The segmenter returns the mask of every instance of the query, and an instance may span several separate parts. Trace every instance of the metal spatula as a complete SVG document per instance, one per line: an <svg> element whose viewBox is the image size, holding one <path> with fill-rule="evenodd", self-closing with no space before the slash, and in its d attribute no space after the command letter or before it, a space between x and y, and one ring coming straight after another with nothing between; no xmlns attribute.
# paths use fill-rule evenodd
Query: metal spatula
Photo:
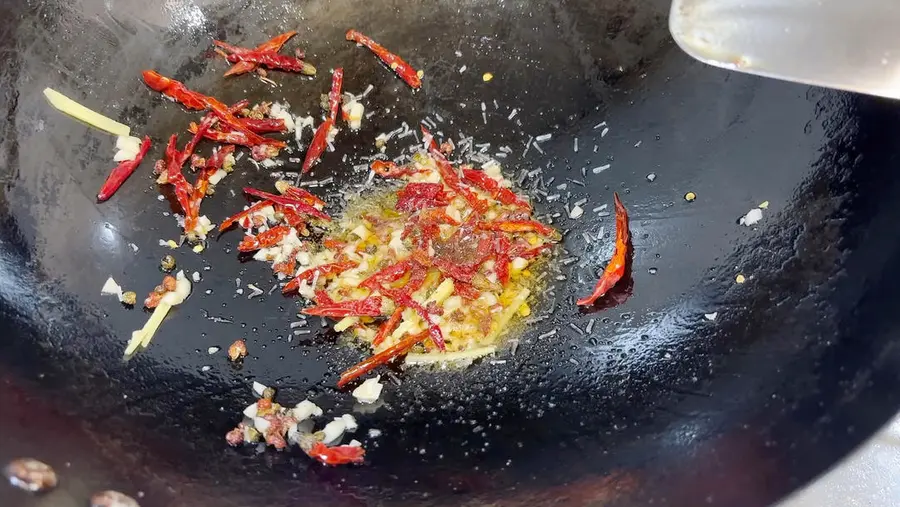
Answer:
<svg viewBox="0 0 900 507"><path fill-rule="evenodd" d="M682 49L695 58L709 64L744 72L797 82L900 99L900 0L673 0L669 24L671 33Z"/></svg>

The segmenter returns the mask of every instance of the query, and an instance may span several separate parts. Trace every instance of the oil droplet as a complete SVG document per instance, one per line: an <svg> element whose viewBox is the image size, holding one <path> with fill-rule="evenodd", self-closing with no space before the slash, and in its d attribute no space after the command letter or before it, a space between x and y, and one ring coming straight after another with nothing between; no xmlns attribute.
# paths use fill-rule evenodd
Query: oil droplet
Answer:
<svg viewBox="0 0 900 507"><path fill-rule="evenodd" d="M651 267L648 269L648 273L652 275L656 275L658 273L658 269L655 267Z"/></svg>
<svg viewBox="0 0 900 507"><path fill-rule="evenodd" d="M684 196L684 200L688 202L692 202L696 199L697 195L693 192L687 192Z"/></svg>

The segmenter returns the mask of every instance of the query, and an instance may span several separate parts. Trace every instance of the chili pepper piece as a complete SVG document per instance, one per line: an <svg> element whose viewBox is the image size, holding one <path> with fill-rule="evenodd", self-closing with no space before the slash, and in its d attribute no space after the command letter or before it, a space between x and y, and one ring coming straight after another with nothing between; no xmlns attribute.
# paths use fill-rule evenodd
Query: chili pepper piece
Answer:
<svg viewBox="0 0 900 507"><path fill-rule="evenodd" d="M391 361L397 357L404 354L411 348L424 339L428 334L426 331L415 335L408 335L400 340L394 345L372 356L349 368L342 373L337 385L338 388L342 388L354 380Z"/></svg>
<svg viewBox="0 0 900 507"><path fill-rule="evenodd" d="M396 163L389 161L377 160L372 162L370 168L377 174L386 178L398 178L419 173L420 171L407 167L399 167Z"/></svg>
<svg viewBox="0 0 900 507"><path fill-rule="evenodd" d="M412 212L431 207L443 207L449 205L449 200L445 194L443 185L439 183L409 183L397 193L398 199L395 208L399 211Z"/></svg>
<svg viewBox="0 0 900 507"><path fill-rule="evenodd" d="M370 276L359 285L362 287L368 288L371 290L376 290L386 283L391 283L395 282L401 278L413 268L413 262L409 260L405 260L385 267Z"/></svg>
<svg viewBox="0 0 900 507"><path fill-rule="evenodd" d="M494 239L493 249L495 254L495 270L499 283L505 286L509 281L509 265L511 261L510 253L511 249L511 241L506 237L502 235L497 235Z"/></svg>
<svg viewBox="0 0 900 507"><path fill-rule="evenodd" d="M297 33L296 31L290 31L274 37L268 41L256 47L256 50L261 51L279 51L285 43ZM233 75L237 75L252 71L256 69L257 65L250 62L238 62L231 67L224 75L226 77Z"/></svg>
<svg viewBox="0 0 900 507"><path fill-rule="evenodd" d="M402 318L402 312L403 308L398 306L389 319L382 324L376 336L372 342L372 346L375 347L379 346L393 331L399 324Z"/></svg>
<svg viewBox="0 0 900 507"><path fill-rule="evenodd" d="M255 145L249 141L248 137L245 133L238 131L230 131L226 132L215 129L211 129L204 132L203 136L204 138L218 143L239 145L251 148ZM197 133L197 123L191 122L188 129L192 133Z"/></svg>
<svg viewBox="0 0 900 507"><path fill-rule="evenodd" d="M467 168L462 170L463 179L488 193L496 200L502 204L514 206L529 211L532 209L529 203L517 195L511 190L501 186L499 182L482 171Z"/></svg>
<svg viewBox="0 0 900 507"><path fill-rule="evenodd" d="M189 109L196 110L202 110L207 108L205 97L202 95L189 89L182 83L173 79L165 77L153 70L144 70L142 74L144 82L152 89L163 94L180 103Z"/></svg>
<svg viewBox="0 0 900 507"><path fill-rule="evenodd" d="M223 231L228 229L232 225L251 215L260 211L266 207L274 204L270 201L266 200L262 200L255 203L247 209L240 212L224 220L219 226L219 230Z"/></svg>
<svg viewBox="0 0 900 507"><path fill-rule="evenodd" d="M299 73L306 75L312 76L316 75L317 70L314 66L296 57L287 55L283 55L273 51L255 51L250 50L226 55L226 60L232 63L247 62L273 69ZM218 45L221 41L215 41ZM236 48L236 47L228 45L229 47Z"/></svg>
<svg viewBox="0 0 900 507"><path fill-rule="evenodd" d="M285 206L292 206L296 211L327 221L332 220L326 213L300 200L281 195L277 195L248 187L244 187L243 192L249 195L263 199Z"/></svg>
<svg viewBox="0 0 900 507"><path fill-rule="evenodd" d="M336 262L319 266L305 270L299 274L286 284L282 290L283 294L288 294L297 290L303 281L310 282L316 277L316 273L319 277L338 274L349 269L355 268L358 264L351 261L344 261L342 262Z"/></svg>
<svg viewBox="0 0 900 507"><path fill-rule="evenodd" d="M249 118L239 118L239 121L250 131L258 134L271 133L278 133L286 131L286 126L284 120L279 118L265 118L261 119Z"/></svg>
<svg viewBox="0 0 900 507"><path fill-rule="evenodd" d="M110 173L98 193L97 198L98 202L102 202L108 200L121 186L130 175L134 172L141 162L143 158L149 150L151 145L151 141L149 137L145 135L135 159L130 160L126 160L119 163Z"/></svg>
<svg viewBox="0 0 900 507"><path fill-rule="evenodd" d="M254 236L248 236L238 244L238 250L242 252L247 252L259 250L265 248L272 247L286 237L290 233L291 227L282 225L274 227Z"/></svg>
<svg viewBox="0 0 900 507"><path fill-rule="evenodd" d="M472 191L464 186L455 170L440 150L433 138L432 134L424 126L420 126L421 130L426 141L426 145L429 145L429 151L432 157L435 161L442 180L457 194L463 197L479 214L485 212L489 206L487 202L481 199Z"/></svg>
<svg viewBox="0 0 900 507"><path fill-rule="evenodd" d="M421 86L421 80L417 71L401 58L387 50L382 46L369 37L351 28L346 34L346 39L362 45L366 47L371 51L389 67L403 80L414 89L419 89Z"/></svg>
<svg viewBox="0 0 900 507"><path fill-rule="evenodd" d="M331 90L328 95L329 117L332 123L336 122L338 110L339 110L341 102L341 92L343 80L343 68L338 68L333 71Z"/></svg>
<svg viewBox="0 0 900 507"><path fill-rule="evenodd" d="M427 309L411 297L410 292L404 291L396 295L395 303L412 309L425 321L428 328L428 333L433 343L437 346L439 350L444 351L446 348L441 329L430 316Z"/></svg>
<svg viewBox="0 0 900 507"><path fill-rule="evenodd" d="M382 301L381 297L375 296L371 296L361 300L345 302L338 302L307 308L303 310L303 314L330 317L365 316L376 317L382 315Z"/></svg>
<svg viewBox="0 0 900 507"><path fill-rule="evenodd" d="M590 296L577 300L576 304L580 306L589 306L594 304L596 300L603 296L619 282L625 273L629 251L630 234L627 211L616 193L614 194L616 221L616 235L614 253Z"/></svg>
<svg viewBox="0 0 900 507"><path fill-rule="evenodd" d="M144 70L143 75L145 83L152 89L166 95L182 104L189 109L197 110L210 109L221 121L232 129L243 133L247 136L247 140L251 145L268 144L281 148L286 146L285 142L266 138L252 132L237 119L229 108L215 98L190 90L182 83L176 80L165 77L152 70Z"/></svg>
<svg viewBox="0 0 900 507"><path fill-rule="evenodd" d="M507 221L488 221L480 222L475 226L480 230L513 233L533 232L549 238L554 239L559 237L559 233L553 228L533 220L509 220Z"/></svg>
<svg viewBox="0 0 900 507"><path fill-rule="evenodd" d="M304 189L291 185L282 179L275 184L277 190L286 197L307 203L308 204L314 206L318 205L322 206L326 205L325 201L308 191Z"/></svg>
<svg viewBox="0 0 900 507"><path fill-rule="evenodd" d="M307 173L320 158L328 143L328 134L334 123L334 121L329 118L319 125L309 146L301 170L302 174Z"/></svg>
<svg viewBox="0 0 900 507"><path fill-rule="evenodd" d="M311 457L319 461L324 464L333 466L349 464L359 464L364 462L365 451L362 447L347 445L334 446L330 447L321 442L316 442L307 453Z"/></svg>

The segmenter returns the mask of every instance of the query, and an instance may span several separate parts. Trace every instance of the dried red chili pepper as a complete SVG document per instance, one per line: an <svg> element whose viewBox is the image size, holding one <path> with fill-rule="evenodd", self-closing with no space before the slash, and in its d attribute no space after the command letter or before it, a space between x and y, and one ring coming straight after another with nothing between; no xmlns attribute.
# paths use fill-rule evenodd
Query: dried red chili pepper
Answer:
<svg viewBox="0 0 900 507"><path fill-rule="evenodd" d="M421 79L418 74L418 72L414 69L400 57L390 52L370 38L355 30L351 29L346 34L346 39L362 45L366 47L371 51L388 66L413 89L417 89L421 87Z"/></svg>
<svg viewBox="0 0 900 507"><path fill-rule="evenodd" d="M455 170L440 150L429 131L424 126L420 126L421 130L426 139L430 139L430 142L426 141L426 144L430 145L429 151L436 164L442 179L455 193L461 196L479 213L483 213L488 209L489 205L487 202L481 199L473 192L463 184Z"/></svg>
<svg viewBox="0 0 900 507"><path fill-rule="evenodd" d="M284 222L297 230L298 235L305 236L309 236L309 231L306 225L306 218L296 211L296 209L290 206L284 206L276 204L275 209L276 213L281 213Z"/></svg>
<svg viewBox="0 0 900 507"><path fill-rule="evenodd" d="M444 351L446 348L441 329L430 316L428 310L423 306L412 298L411 291L396 291L391 295L396 304L413 309L426 323L428 330L428 334L432 341L438 348L439 350Z"/></svg>
<svg viewBox="0 0 900 507"><path fill-rule="evenodd" d="M494 238L493 247L495 258L495 271L499 283L505 286L509 281L509 265L511 261L510 253L511 249L511 241L503 235L498 235Z"/></svg>
<svg viewBox="0 0 900 507"><path fill-rule="evenodd" d="M316 442L307 453L311 457L319 461L324 464L333 466L349 464L358 464L364 462L365 450L361 447L348 445L334 446L330 447L320 442Z"/></svg>
<svg viewBox="0 0 900 507"><path fill-rule="evenodd" d="M320 158L328 143L328 138L329 132L335 122L329 118L319 125L315 132L314 136L306 153L301 172L303 174L307 173Z"/></svg>
<svg viewBox="0 0 900 507"><path fill-rule="evenodd" d="M173 79L163 76L152 70L145 70L142 74L144 82L152 89L163 94L180 103L189 109L196 110L203 110L207 108L206 97L189 89L182 83Z"/></svg>
<svg viewBox="0 0 900 507"><path fill-rule="evenodd" d="M209 129L202 134L204 138L218 143L239 145L251 148L254 146L244 132L234 131L225 132L217 129ZM197 133L197 123L190 122L188 130L192 133Z"/></svg>
<svg viewBox="0 0 900 507"><path fill-rule="evenodd" d="M305 281L310 282L315 279L316 275L320 276L326 276L338 274L349 269L357 267L358 263L350 261L343 261L323 265L308 269L300 273L284 286L282 290L283 294L288 294L298 290L301 283Z"/></svg>
<svg viewBox="0 0 900 507"><path fill-rule="evenodd" d="M120 162L110 173L98 193L97 198L98 202L102 202L108 200L121 186L128 177L134 172L141 162L143 158L149 150L151 145L151 141L149 137L145 136L140 146L138 153L134 159Z"/></svg>
<svg viewBox="0 0 900 507"><path fill-rule="evenodd" d="M201 203L209 188L209 183L210 179L224 164L226 158L234 152L235 145L226 145L215 152L206 162L204 167L200 172L197 179L191 199L191 208L186 217L186 226L189 225L187 221L187 217L191 218L192 223L198 219Z"/></svg>
<svg viewBox="0 0 900 507"><path fill-rule="evenodd" d="M328 95L329 117L332 123L336 123L337 114L341 104L341 92L343 80L343 68L336 68L333 73L331 90Z"/></svg>
<svg viewBox="0 0 900 507"><path fill-rule="evenodd" d="M278 133L286 131L286 126L284 120L279 118L265 118L261 119L249 118L239 118L239 121L250 131L258 134L271 133Z"/></svg>
<svg viewBox="0 0 900 507"><path fill-rule="evenodd" d="M304 309L302 313L310 315L340 318L351 316L365 316L376 317L382 315L382 299L377 296L371 296L361 300L345 301L321 305Z"/></svg>
<svg viewBox="0 0 900 507"><path fill-rule="evenodd" d="M294 31L291 31L276 36L255 48L258 51L279 51L284 44L298 32ZM249 62L238 62L231 67L224 75L226 77L232 75L236 75L241 74L255 70L257 66L256 64Z"/></svg>
<svg viewBox="0 0 900 507"><path fill-rule="evenodd" d="M321 206L325 206L325 201L308 191L298 187L287 184L287 182L282 181L280 182L276 182L276 187L283 196L300 201L313 206L319 205Z"/></svg>
<svg viewBox="0 0 900 507"><path fill-rule="evenodd" d="M293 276L295 272L296 268L296 250L292 251L288 259L284 261L274 264L272 268L274 273L278 274L279 273L283 274L287 276Z"/></svg>
<svg viewBox="0 0 900 507"><path fill-rule="evenodd" d="M414 263L410 260L405 260L394 264L386 266L370 276L359 285L374 291L380 289L383 284L396 282L412 269Z"/></svg>
<svg viewBox="0 0 900 507"><path fill-rule="evenodd" d="M330 217L322 211L300 200L281 195L277 195L248 187L244 187L243 192L249 195L263 199L278 204L286 206L290 206L300 213L306 214L326 221L331 221Z"/></svg>
<svg viewBox="0 0 900 507"><path fill-rule="evenodd" d="M624 275L629 254L630 234L627 211L615 192L614 197L616 221L616 233L614 253L590 296L578 300L576 304L580 306L588 306L593 304L619 282Z"/></svg>
<svg viewBox="0 0 900 507"><path fill-rule="evenodd" d="M475 300L479 298L482 293L470 284L463 282L458 281L454 283L454 289L457 294L463 298L469 300Z"/></svg>
<svg viewBox="0 0 900 507"><path fill-rule="evenodd" d="M502 187L499 182L482 171L466 168L462 170L463 179L488 193L496 200L505 205L509 205L529 211L532 209L530 204L508 188Z"/></svg>
<svg viewBox="0 0 900 507"><path fill-rule="evenodd" d="M396 163L388 161L377 160L371 163L370 168L377 174L386 178L398 178L419 173L421 171L408 167L399 167Z"/></svg>
<svg viewBox="0 0 900 507"><path fill-rule="evenodd" d="M449 200L444 191L443 185L438 183L409 183L397 193L398 199L395 208L399 211L412 212L421 210L430 207L443 207L449 205Z"/></svg>
<svg viewBox="0 0 900 507"><path fill-rule="evenodd" d="M223 56L231 63L247 62L256 65L261 65L270 69L282 70L290 72L295 72L311 76L316 75L316 68L312 65L296 57L287 55L283 55L273 51L258 51L241 48L219 41L214 41L214 44L229 51L240 50Z"/></svg>
<svg viewBox="0 0 900 507"><path fill-rule="evenodd" d="M376 336L372 342L372 346L375 347L379 346L393 331L401 321L403 308L398 306L394 311L390 318L382 324Z"/></svg>
<svg viewBox="0 0 900 507"><path fill-rule="evenodd" d="M559 233L553 228L533 220L510 220L508 221L491 221L479 222L476 227L480 230L516 233L533 232L552 239L559 238Z"/></svg>
<svg viewBox="0 0 900 507"><path fill-rule="evenodd" d="M239 243L238 250L242 252L247 252L254 251L274 246L287 236L290 232L291 228L290 226L283 225L274 227L254 236L245 236L244 240Z"/></svg>
<svg viewBox="0 0 900 507"><path fill-rule="evenodd" d="M226 125L230 128L241 132L247 136L247 140L251 145L268 144L280 148L287 146L284 142L263 137L249 130L230 110L226 105L212 97L190 90L182 83L173 79L165 77L152 70L144 70L143 75L144 81L150 88L174 99L189 109L199 110L208 109Z"/></svg>
<svg viewBox="0 0 900 507"><path fill-rule="evenodd" d="M394 345L372 356L349 368L342 373L337 385L338 388L342 388L354 380L391 361L397 357L404 354L411 348L423 340L429 335L426 331L415 335L408 335L401 339Z"/></svg>
<svg viewBox="0 0 900 507"><path fill-rule="evenodd" d="M219 230L223 231L228 229L232 225L255 213L259 212L266 207L274 205L271 201L263 200L255 203L247 209L240 212L224 220L219 226Z"/></svg>

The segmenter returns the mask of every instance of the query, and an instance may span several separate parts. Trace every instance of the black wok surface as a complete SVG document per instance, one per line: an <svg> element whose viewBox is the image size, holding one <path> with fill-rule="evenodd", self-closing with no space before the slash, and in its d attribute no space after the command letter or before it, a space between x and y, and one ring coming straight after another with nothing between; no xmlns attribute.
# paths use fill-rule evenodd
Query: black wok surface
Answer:
<svg viewBox="0 0 900 507"><path fill-rule="evenodd" d="M143 505L685 505L760 506L769 504L819 474L877 429L898 408L897 285L898 150L894 141L900 110L891 102L733 74L698 64L681 53L667 35L665 2L408 2L167 2L4 2L0 176L5 184L0 204L0 356L2 363L0 462L21 454L46 460L62 475L60 489L39 498L0 487L2 505L82 505L93 490L112 488L137 496ZM372 83L367 109L376 113L358 134L345 133L310 178L336 177L334 183L313 190L337 207L366 180L349 167L373 152L374 135L439 114L443 134L512 147L506 170L546 168L523 184L561 194L560 201L538 203L539 214L562 213L553 223L567 232L559 258L577 257L535 302L535 314L551 316L522 330L520 347L461 372L398 372L401 385L387 387L384 406L359 418L368 463L360 468L324 469L301 454L228 448L222 438L252 399L251 380L277 386L284 404L310 397L335 415L354 409L352 396L331 389L340 371L364 354L338 344L317 322L308 336L290 334L298 303L275 294L250 300L235 293L235 277L267 290L274 282L267 265L237 260L238 231L215 238L200 256L183 247L174 253L181 268L203 274L190 299L169 316L150 348L126 364L120 358L126 339L148 316L98 294L107 275L143 295L159 282L160 239L178 238L169 203L159 201L147 161L107 204L93 198L111 166L114 140L59 114L45 103L40 90L49 85L153 137L150 160L160 157L166 137L197 117L144 88L138 73L150 67L227 101L285 99L297 113L318 115L318 95L328 90L328 68L345 67L345 88L358 93ZM252 46L288 28L301 31L295 40L321 72L314 80L274 72L275 89L249 76L221 79L226 66L208 53L212 37ZM577 311L573 296L588 293L612 250L613 220L592 210L610 202L615 189L630 210L634 245L633 281L593 312ZM350 26L369 34L426 72L423 90L415 95L369 54L342 39ZM215 222L241 208L240 186L271 186L269 171L255 169L245 158L202 209ZM250 354L240 371L206 349L246 337ZM771 204L757 228L740 227L736 219L764 200ZM565 217L564 203L587 197L586 214L576 221ZM540 155L526 140L552 131ZM384 432L376 440L365 436L370 427ZM690 190L699 196L692 204L681 199ZM391 145L392 157L408 144Z"/></svg>

